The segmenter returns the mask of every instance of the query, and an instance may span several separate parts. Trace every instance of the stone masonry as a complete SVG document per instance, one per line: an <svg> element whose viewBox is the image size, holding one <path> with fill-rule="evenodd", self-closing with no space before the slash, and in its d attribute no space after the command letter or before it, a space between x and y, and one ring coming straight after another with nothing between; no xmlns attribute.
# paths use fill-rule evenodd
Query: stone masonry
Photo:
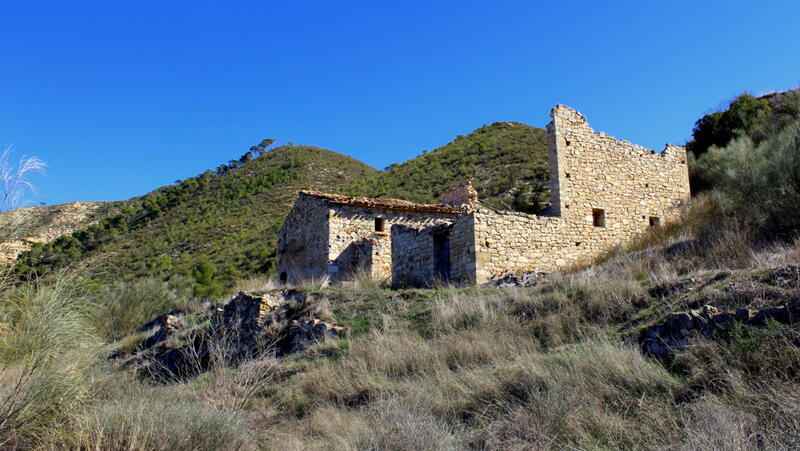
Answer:
<svg viewBox="0 0 800 451"><path fill-rule="evenodd" d="M540 215L491 210L480 206L475 190L467 182L444 194L443 204L420 204L394 199L372 199L303 191L286 220L279 237L279 269L281 280L291 283L325 277L335 284L360 276L372 277L394 286L430 286L438 281L471 285L480 284L495 276L526 271L551 272L582 264L653 227L676 220L679 215L679 206L690 197L685 148L669 145L660 153L593 131L579 112L559 104L552 111L552 122L547 126L552 206Z"/></svg>

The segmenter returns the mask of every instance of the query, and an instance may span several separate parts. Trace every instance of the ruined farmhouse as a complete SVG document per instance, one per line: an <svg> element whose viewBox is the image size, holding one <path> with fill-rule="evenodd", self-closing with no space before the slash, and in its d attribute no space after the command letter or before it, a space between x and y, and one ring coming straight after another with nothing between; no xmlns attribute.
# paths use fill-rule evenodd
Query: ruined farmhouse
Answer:
<svg viewBox="0 0 800 451"><path fill-rule="evenodd" d="M685 148L669 145L660 153L596 132L590 128L584 116L569 107L558 105L551 112L552 121L547 127L552 205L540 215L506 211L495 211L481 206L476 192L469 183L457 187L445 194L441 204L420 204L402 200L343 196L309 191L301 192L279 235L279 273L282 281L291 282L326 277L333 283L349 280L358 274L369 275L393 286L430 286L438 280L465 285L478 285L495 276L526 271L550 272L582 264L653 227L677 219L678 208L690 195Z"/></svg>

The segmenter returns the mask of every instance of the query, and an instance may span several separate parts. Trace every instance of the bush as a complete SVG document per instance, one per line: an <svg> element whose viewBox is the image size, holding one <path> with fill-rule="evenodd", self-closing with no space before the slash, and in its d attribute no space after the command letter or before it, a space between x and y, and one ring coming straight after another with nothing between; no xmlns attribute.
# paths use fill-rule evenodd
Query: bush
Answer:
<svg viewBox="0 0 800 451"><path fill-rule="evenodd" d="M151 279L143 279L129 282L116 282L102 289L97 296L98 308L96 318L98 328L104 336L110 340L117 340L131 333L138 327L160 314L166 313L174 309L183 309L187 308L190 293L186 291L185 284L179 279L175 279L172 283ZM181 290L180 285L185 285Z"/></svg>
<svg viewBox="0 0 800 451"><path fill-rule="evenodd" d="M89 304L87 296L71 278L63 276L51 285L31 283L11 291L6 291L0 304L0 384L0 447L12 446L19 447L33 446L41 440L52 426L68 419L79 411L90 393L91 385L90 370L99 363L98 355L99 343L94 333L90 316L86 310Z"/></svg>
<svg viewBox="0 0 800 451"><path fill-rule="evenodd" d="M713 147L697 161L695 168L715 186L710 198L728 218L767 232L790 236L797 232L800 221L800 211L795 208L800 200L800 123L794 123L757 145L749 137L737 138L724 148Z"/></svg>

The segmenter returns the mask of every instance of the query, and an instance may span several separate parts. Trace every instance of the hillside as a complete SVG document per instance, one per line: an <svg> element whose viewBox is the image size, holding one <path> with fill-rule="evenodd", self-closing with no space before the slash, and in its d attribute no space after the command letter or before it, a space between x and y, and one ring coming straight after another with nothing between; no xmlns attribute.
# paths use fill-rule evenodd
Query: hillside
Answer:
<svg viewBox="0 0 800 451"><path fill-rule="evenodd" d="M67 265L84 268L100 280L131 279L146 277L169 278L178 274L206 280L213 294L242 277L270 271L274 265L277 232L298 191L308 189L374 197L402 198L420 202L438 202L446 189L470 179L486 204L496 208L537 211L549 198L545 131L516 122L499 122L481 128L432 151L381 172L346 156L318 148L299 146L278 147L232 170L225 166L132 200L127 208L112 217L107 209L85 221L79 219L68 227L53 229L46 239L30 240L38 242L19 257L15 270L23 278L34 273L44 273ZM50 223L37 216L29 218L37 228L48 228ZM60 230L73 235L56 238ZM80 230L97 221L97 225Z"/></svg>
<svg viewBox="0 0 800 451"><path fill-rule="evenodd" d="M517 122L498 122L480 128L465 136L460 136L447 144L403 163L390 165L387 170L354 182L340 190L341 194L375 197L391 197L426 203L440 202L442 193L451 187L470 180L476 188L483 203L495 208L534 212L540 210L549 199L546 131Z"/></svg>
<svg viewBox="0 0 800 451"><path fill-rule="evenodd" d="M0 212L0 265L13 262L18 255L28 250L36 243L47 243L63 235L69 234L76 230L87 227L110 215L118 213L123 207L126 202L72 202L67 204L47 206L36 206L17 209L6 212Z"/></svg>
<svg viewBox="0 0 800 451"><path fill-rule="evenodd" d="M94 277L103 280L130 279L148 276L166 278L176 275L195 275L195 279L201 279L215 291L220 283L228 284L240 277L270 270L275 263L275 242L278 230L298 191L302 189L333 191L352 181L373 174L374 169L349 157L323 149L305 146L282 146L244 163L226 166L157 190L131 202L131 206L116 215L105 218L97 224L58 239L48 245L38 244L19 258L15 270L23 277L34 272L40 273L67 265L84 269Z"/></svg>

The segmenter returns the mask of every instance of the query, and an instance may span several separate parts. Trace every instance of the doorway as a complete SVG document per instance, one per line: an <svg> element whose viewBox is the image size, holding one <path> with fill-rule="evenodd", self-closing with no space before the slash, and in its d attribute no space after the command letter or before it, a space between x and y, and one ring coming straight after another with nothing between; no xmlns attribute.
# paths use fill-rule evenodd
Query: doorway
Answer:
<svg viewBox="0 0 800 451"><path fill-rule="evenodd" d="M433 246L434 268L434 276L440 281L444 283L449 283L451 279L450 239L448 232L433 234Z"/></svg>

